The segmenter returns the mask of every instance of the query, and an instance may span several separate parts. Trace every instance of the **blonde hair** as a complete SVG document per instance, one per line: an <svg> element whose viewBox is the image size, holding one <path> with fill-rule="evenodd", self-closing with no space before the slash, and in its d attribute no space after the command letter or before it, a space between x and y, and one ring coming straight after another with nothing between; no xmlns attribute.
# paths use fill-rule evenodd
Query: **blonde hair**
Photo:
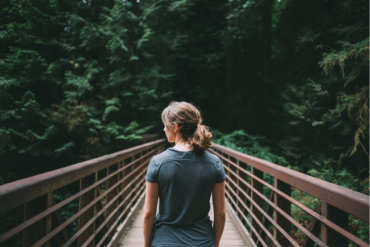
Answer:
<svg viewBox="0 0 370 247"><path fill-rule="evenodd" d="M163 124L169 129L172 130L174 127L174 123L178 124L182 138L189 143L192 149L196 152L200 152L208 148L212 147L212 134L209 130L207 126L201 125L202 121L201 115L199 110L195 106L190 103L186 102L181 102L171 101L168 107L163 110L161 115Z"/></svg>

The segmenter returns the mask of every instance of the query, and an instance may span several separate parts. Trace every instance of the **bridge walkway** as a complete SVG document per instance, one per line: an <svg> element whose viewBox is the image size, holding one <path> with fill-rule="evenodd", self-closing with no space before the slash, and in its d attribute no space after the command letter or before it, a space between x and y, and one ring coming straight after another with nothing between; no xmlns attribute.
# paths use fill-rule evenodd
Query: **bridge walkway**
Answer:
<svg viewBox="0 0 370 247"><path fill-rule="evenodd" d="M142 247L144 242L142 224L143 218L142 214L143 204L142 202L138 211L133 221L128 228L117 246L121 247ZM247 246L240 234L235 224L230 216L229 212L227 212L225 228L220 243L220 247L228 247L226 246L238 247ZM213 206L211 203L211 208L209 216L213 222Z"/></svg>

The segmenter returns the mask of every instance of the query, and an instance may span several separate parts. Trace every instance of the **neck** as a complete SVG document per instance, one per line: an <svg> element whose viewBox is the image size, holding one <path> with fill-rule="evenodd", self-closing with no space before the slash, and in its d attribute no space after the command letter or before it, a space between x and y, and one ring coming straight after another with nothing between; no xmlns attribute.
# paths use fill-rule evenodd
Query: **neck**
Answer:
<svg viewBox="0 0 370 247"><path fill-rule="evenodd" d="M192 150L188 142L187 142L182 138L180 134L177 134L175 140L175 144L174 148L181 151L188 151Z"/></svg>
<svg viewBox="0 0 370 247"><path fill-rule="evenodd" d="M187 143L185 141L179 133L177 133L175 137L175 145L177 145L183 143Z"/></svg>

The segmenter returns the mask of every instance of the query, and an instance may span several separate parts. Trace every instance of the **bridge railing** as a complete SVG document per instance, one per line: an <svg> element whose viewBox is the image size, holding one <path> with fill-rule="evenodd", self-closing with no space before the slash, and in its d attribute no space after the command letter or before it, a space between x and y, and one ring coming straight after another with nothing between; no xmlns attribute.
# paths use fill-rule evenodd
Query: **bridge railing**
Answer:
<svg viewBox="0 0 370 247"><path fill-rule="evenodd" d="M24 221L0 236L0 246L10 246L9 241L16 237L22 238L22 246L104 246L117 244L126 225L133 213L131 211L143 197L143 192L145 188L145 182L144 178L147 166L152 156L163 151L166 145L165 138L115 153L63 168L10 183L0 186L0 218L13 209L23 207ZM67 209L74 203L78 203L78 210L63 221L61 215L62 209ZM56 202L53 193L63 191L75 191L75 193L60 201ZM72 225L78 228L73 231L73 236L66 229Z"/></svg>
<svg viewBox="0 0 370 247"><path fill-rule="evenodd" d="M291 246L327 246L349 246L349 240L356 246L369 246L369 244L363 241L348 230L349 216L362 220L365 224L369 224L369 196L301 173L233 150L219 145L215 144L211 152L219 156L223 162L228 178L226 184L226 196L235 211L236 215L245 226L244 230L257 246L280 246L284 247ZM304 193L318 202L317 208L311 208L293 197L292 192ZM293 216L292 207L302 216L310 217L311 224L306 226ZM305 235L300 235L302 242L291 236L291 230Z"/></svg>
<svg viewBox="0 0 370 247"><path fill-rule="evenodd" d="M116 246L143 196L145 171L151 157L165 149L165 140L163 139L53 171L0 186L0 218L9 211L21 208L24 213L24 221L20 223L0 236L0 246L8 246L12 238L22 238L22 246ZM228 177L226 185L226 196L235 211L235 215L244 223L244 230L253 241L254 246L296 246L348 246L350 240L356 246L370 246L348 230L349 215L369 224L369 196L321 180L215 144L211 151L222 159ZM306 193L320 202L315 209L293 198L292 191ZM292 213L293 206L310 216L311 224L307 227L303 226ZM63 211L77 201L78 210L67 217L61 215ZM291 233L292 229L305 235L304 241L298 243ZM68 192L75 190L69 197L55 200L53 195L60 195L63 190ZM68 231L74 223L76 230Z"/></svg>

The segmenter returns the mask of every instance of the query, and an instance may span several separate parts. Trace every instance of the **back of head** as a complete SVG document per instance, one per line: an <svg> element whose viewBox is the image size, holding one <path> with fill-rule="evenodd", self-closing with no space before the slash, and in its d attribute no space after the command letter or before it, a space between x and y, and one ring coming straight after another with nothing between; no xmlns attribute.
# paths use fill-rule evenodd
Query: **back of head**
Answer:
<svg viewBox="0 0 370 247"><path fill-rule="evenodd" d="M172 130L174 127L174 123L178 124L180 131L180 133L184 140L188 142L193 150L196 152L201 152L206 149L212 147L212 134L209 130L207 126L201 125L202 121L201 115L199 110L195 106L190 103L184 102L180 102L172 101L169 106L164 109L162 113L162 120L164 124L167 128Z"/></svg>

